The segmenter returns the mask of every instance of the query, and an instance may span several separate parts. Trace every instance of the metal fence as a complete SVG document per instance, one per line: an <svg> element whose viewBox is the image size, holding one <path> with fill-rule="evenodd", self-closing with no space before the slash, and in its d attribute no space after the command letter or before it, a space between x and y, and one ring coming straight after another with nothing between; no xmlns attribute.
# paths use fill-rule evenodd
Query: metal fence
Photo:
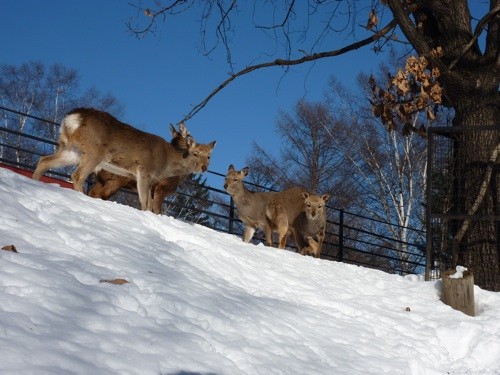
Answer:
<svg viewBox="0 0 500 375"><path fill-rule="evenodd" d="M377 269L392 273L404 274L423 273L426 266L425 240L426 236L425 231L411 228L403 228L397 224L382 221L334 207L328 206L327 211L328 216L326 236L321 255L323 259L339 261ZM0 163L30 171L34 170L40 156L53 153L57 144L57 123L6 108L0 107ZM224 190L217 188L223 186L225 175L209 170L210 180L215 181L211 186L203 185L209 193L203 198L189 196L192 201L189 207L204 218L202 224L220 232L242 236L243 226L237 217L237 210L232 199ZM138 207L138 201L135 193L122 189L113 199L119 202ZM180 211L172 195L165 199L163 207L166 214ZM48 171L51 176L69 181L69 170ZM263 241L263 235L259 230L254 238L255 242ZM403 229L410 241L401 240L399 234ZM175 194L188 195L188 190L181 187ZM249 189L267 190L263 187L250 184ZM296 250L292 241L286 249ZM93 182L88 181L87 189ZM20 131L20 123L24 124ZM187 184L193 183L186 180Z"/></svg>

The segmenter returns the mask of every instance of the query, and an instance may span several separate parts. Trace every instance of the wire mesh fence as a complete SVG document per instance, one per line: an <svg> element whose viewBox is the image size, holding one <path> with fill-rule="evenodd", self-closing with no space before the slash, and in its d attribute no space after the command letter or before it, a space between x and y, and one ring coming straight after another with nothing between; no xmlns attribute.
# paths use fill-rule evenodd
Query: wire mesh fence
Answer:
<svg viewBox="0 0 500 375"><path fill-rule="evenodd" d="M442 273L453 268L460 263L468 263L467 257L473 256L472 248L478 246L490 248L491 257L498 256L500 246L500 166L496 158L491 155L500 144L500 126L476 126L474 127L448 127L429 129L428 161L429 169L427 187L427 264L426 275L431 279L440 278Z"/></svg>

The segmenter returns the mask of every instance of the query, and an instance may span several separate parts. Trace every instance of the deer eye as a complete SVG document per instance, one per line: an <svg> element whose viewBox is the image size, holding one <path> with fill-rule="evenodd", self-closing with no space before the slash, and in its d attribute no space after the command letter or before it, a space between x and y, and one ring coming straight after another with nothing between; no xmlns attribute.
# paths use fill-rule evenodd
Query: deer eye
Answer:
<svg viewBox="0 0 500 375"><path fill-rule="evenodd" d="M234 178L234 182L236 182L240 180L238 178Z"/></svg>
<svg viewBox="0 0 500 375"><path fill-rule="evenodd" d="M322 208L322 207L321 203L319 206L318 204L318 208Z"/></svg>
<svg viewBox="0 0 500 375"><path fill-rule="evenodd" d="M311 204L309 203L306 204L308 205L306 206L311 207Z"/></svg>
<svg viewBox="0 0 500 375"><path fill-rule="evenodd" d="M193 153L194 157L198 157L199 156L198 152L194 152L196 153Z"/></svg>

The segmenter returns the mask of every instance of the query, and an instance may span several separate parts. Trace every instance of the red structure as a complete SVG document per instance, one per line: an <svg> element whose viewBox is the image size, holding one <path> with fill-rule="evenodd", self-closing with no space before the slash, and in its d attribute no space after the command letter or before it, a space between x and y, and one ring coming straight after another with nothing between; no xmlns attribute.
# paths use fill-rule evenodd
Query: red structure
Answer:
<svg viewBox="0 0 500 375"><path fill-rule="evenodd" d="M43 176L41 179L42 182L49 183L55 183L61 186L61 187L73 189L73 184L70 182L63 180L47 176ZM0 163L0 167L11 170L12 171L25 176L32 178L33 172L23 169L7 165Z"/></svg>

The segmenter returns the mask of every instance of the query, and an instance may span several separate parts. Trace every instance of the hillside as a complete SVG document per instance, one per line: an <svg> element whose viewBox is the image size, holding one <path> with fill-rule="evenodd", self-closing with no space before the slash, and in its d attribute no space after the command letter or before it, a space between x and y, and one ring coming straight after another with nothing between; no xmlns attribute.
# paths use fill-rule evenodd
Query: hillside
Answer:
<svg viewBox="0 0 500 375"><path fill-rule="evenodd" d="M440 303L440 282L424 282L416 276L406 278L360 267L306 257L287 251L242 243L241 238L216 232L207 228L113 203L90 198L71 190L37 182L0 168L0 247L13 244L18 253L0 250L0 374L383 374L500 374L500 294L475 288L477 317L472 318ZM129 281L121 285L101 281L116 279Z"/></svg>

